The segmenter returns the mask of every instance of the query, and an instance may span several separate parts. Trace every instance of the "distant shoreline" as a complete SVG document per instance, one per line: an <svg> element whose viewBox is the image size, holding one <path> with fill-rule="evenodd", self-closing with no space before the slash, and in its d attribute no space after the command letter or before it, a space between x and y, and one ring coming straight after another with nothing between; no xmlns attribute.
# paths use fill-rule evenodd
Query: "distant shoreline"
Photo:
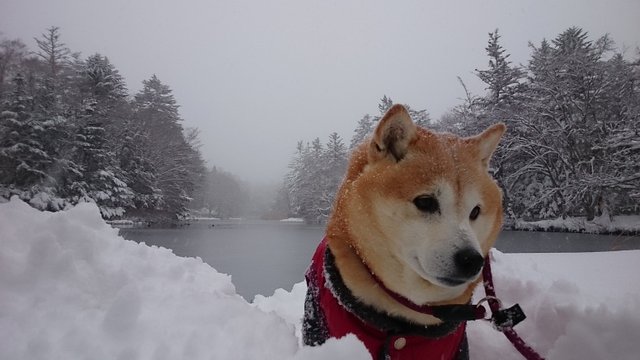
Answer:
<svg viewBox="0 0 640 360"><path fill-rule="evenodd" d="M505 226L506 229L518 231L549 232L581 233L590 234L615 235L640 235L640 215L624 215L622 216L615 216L611 219L605 218L597 218L591 221L587 221L584 217L573 217L528 222L529 221L518 220Z"/></svg>
<svg viewBox="0 0 640 360"><path fill-rule="evenodd" d="M597 234L604 235L623 235L640 236L640 215L631 215L614 217L612 221L608 222L587 221L583 218L575 217L564 219L542 220L529 222L521 220L517 220L514 222L506 222L502 229L509 231L548 232L571 233ZM233 223L248 225L252 223L252 219L243 219L239 218L229 219L195 217L169 223L149 221L142 221L138 219L106 220L106 222L114 227L123 228L172 228L188 226L194 223L217 222L223 225ZM305 224L304 220L299 218L290 218L278 220L256 220L259 222L267 222L275 224Z"/></svg>

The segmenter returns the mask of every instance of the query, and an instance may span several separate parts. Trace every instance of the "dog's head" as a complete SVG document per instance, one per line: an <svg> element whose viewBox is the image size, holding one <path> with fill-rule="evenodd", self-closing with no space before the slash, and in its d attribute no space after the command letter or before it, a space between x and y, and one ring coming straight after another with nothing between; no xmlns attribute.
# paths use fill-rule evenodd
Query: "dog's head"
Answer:
<svg viewBox="0 0 640 360"><path fill-rule="evenodd" d="M417 303L444 302L469 295L480 275L484 259L497 237L502 222L501 191L488 172L489 161L505 129L504 124L496 124L474 137L462 138L449 134L434 133L416 126L403 106L395 105L382 118L371 139L354 153L347 176L339 194L334 216L344 217L342 223L351 246L372 271L391 289Z"/></svg>

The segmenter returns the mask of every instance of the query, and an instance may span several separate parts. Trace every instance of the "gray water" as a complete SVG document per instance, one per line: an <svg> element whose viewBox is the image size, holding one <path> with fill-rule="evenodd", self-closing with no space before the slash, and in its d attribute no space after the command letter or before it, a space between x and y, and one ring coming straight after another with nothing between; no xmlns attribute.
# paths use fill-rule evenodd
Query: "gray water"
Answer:
<svg viewBox="0 0 640 360"><path fill-rule="evenodd" d="M121 229L120 234L127 239L172 249L177 256L198 257L220 272L230 274L238 293L250 302L256 294L269 296L278 288L290 289L296 283L304 280L304 274L315 248L324 235L324 227L301 224L264 221L238 222L216 222L212 228L212 222L199 222L179 228L171 229L141 228ZM640 249L640 236L606 235L564 233L503 231L495 246L502 252L584 252Z"/></svg>

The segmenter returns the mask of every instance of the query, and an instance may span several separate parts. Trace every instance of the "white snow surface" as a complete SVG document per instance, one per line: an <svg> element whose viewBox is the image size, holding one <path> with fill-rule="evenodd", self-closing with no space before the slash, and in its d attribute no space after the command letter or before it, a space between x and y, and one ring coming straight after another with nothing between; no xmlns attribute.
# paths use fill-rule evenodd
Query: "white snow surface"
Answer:
<svg viewBox="0 0 640 360"><path fill-rule="evenodd" d="M548 231L552 229L562 229L574 232L597 233L629 232L634 233L640 232L640 215L623 215L615 216L611 218L607 214L597 217L591 221L587 221L585 217L571 217L564 219L560 218L548 220L542 220L530 222L519 220L515 222L515 228L519 230L544 231Z"/></svg>
<svg viewBox="0 0 640 360"><path fill-rule="evenodd" d="M177 257L169 250L124 240L101 217L95 204L81 204L71 209L55 213L37 211L14 197L9 203L0 204L0 359L369 359L369 353L354 336L329 341L320 347L311 348L300 346L300 324L306 287L301 281L290 292L278 288L272 296L257 296L250 305L237 294L229 276L221 274L198 259ZM576 254L503 254L493 250L496 291L506 306L519 302L529 318L515 328L529 344L549 359L638 359L637 343L640 332L640 251ZM522 359L505 338L486 322L470 322L468 326L471 359ZM476 300L484 296L481 290L475 294Z"/></svg>
<svg viewBox="0 0 640 360"><path fill-rule="evenodd" d="M364 360L369 354L354 336L329 342L318 348L301 347L294 332L294 326L276 314L265 312L249 304L237 294L229 276L221 274L198 259L177 257L169 250L127 241L117 235L117 231L103 221L96 205L85 203L63 212L40 212L14 197L10 202L0 205L0 359L321 359L344 357Z"/></svg>
<svg viewBox="0 0 640 360"><path fill-rule="evenodd" d="M288 218L280 220L280 222L291 223L301 223L305 222L305 220L301 218Z"/></svg>

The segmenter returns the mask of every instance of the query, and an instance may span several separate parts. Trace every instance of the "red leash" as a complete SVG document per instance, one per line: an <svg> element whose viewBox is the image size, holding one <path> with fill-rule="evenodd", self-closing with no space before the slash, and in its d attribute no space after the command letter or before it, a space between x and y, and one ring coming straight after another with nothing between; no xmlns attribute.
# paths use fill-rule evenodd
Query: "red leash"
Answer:
<svg viewBox="0 0 640 360"><path fill-rule="evenodd" d="M490 263L490 254L487 254L483 270L483 279L486 298L489 304L490 309L493 314L492 320L496 328L504 334L512 344L523 356L526 360L545 360L536 351L526 344L522 338L513 329L514 323L507 319L508 326L501 325L497 325L496 319L496 315L500 314L502 310L500 309L501 305L500 302L496 296Z"/></svg>

